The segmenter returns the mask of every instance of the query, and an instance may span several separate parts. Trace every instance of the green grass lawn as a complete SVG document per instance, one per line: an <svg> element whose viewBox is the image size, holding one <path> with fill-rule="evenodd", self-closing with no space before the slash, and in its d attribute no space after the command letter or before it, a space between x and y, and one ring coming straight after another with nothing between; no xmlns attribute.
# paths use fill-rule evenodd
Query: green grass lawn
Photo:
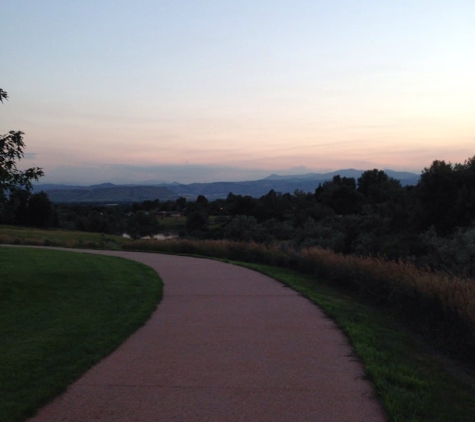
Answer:
<svg viewBox="0 0 475 422"><path fill-rule="evenodd" d="M21 421L36 409L63 390L89 368L112 351L142 324L147 320L161 298L162 284L158 276L152 269L136 262L118 258L70 252L26 248L0 247L0 422Z"/></svg>
<svg viewBox="0 0 475 422"><path fill-rule="evenodd" d="M238 263L268 275L292 287L314 302L330 316L347 335L359 359L363 362L367 376L373 382L378 396L386 410L390 421L399 422L475 422L475 380L473 372L463 367L453 365L425 345L407 329L395 322L395 318L383 310L363 303L354 296L335 289L322 281L318 282L314 277L295 272L291 270L260 265Z"/></svg>

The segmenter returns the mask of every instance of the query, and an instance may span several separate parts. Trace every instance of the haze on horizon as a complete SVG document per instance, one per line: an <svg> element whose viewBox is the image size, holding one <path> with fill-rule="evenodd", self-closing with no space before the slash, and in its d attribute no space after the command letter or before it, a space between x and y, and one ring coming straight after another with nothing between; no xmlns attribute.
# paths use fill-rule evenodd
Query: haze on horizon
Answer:
<svg viewBox="0 0 475 422"><path fill-rule="evenodd" d="M106 182L177 181L181 183L259 179L272 173L297 174L344 169L389 169L419 173L437 159L457 163L475 155L475 25L475 4L472 0L379 2L375 1L225 1L119 1L19 0L3 4L0 37L2 64L0 85L11 97L0 108L0 133L17 130L25 131L26 155L22 165L43 167L46 176L40 182L87 184Z"/></svg>

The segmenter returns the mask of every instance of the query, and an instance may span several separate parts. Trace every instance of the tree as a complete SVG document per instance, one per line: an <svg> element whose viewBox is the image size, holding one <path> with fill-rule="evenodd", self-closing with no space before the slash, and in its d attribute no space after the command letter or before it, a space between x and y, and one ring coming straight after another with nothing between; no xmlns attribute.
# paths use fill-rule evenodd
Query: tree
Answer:
<svg viewBox="0 0 475 422"><path fill-rule="evenodd" d="M28 218L27 223L36 226L44 227L48 227L53 224L54 226L54 222L53 220L55 215L53 205L45 192L41 191L42 192L36 193L31 195L28 202L27 216Z"/></svg>
<svg viewBox="0 0 475 422"><path fill-rule="evenodd" d="M382 170L373 169L363 172L361 176L357 181L357 191L362 194L363 194L367 201L374 204L379 204L386 201L397 192L401 189L401 185L399 181L390 177Z"/></svg>
<svg viewBox="0 0 475 422"><path fill-rule="evenodd" d="M453 164L437 160L433 162L431 166L423 170L417 189L418 197L422 208L420 218L422 227L434 226L441 235L449 233L456 227L469 226L475 219L475 196L474 192L475 182L475 157L471 157L462 164Z"/></svg>
<svg viewBox="0 0 475 422"><path fill-rule="evenodd" d="M226 200L226 206L228 209L229 214L234 215L254 215L255 210L257 205L257 199L252 197L249 195L244 196L240 195L236 195L232 193L229 193Z"/></svg>
<svg viewBox="0 0 475 422"><path fill-rule="evenodd" d="M37 180L44 175L43 169L37 167L33 167L23 171L18 169L17 164L24 156L24 152L25 144L23 140L23 132L19 131L11 131L5 135L0 135L0 205L4 204L12 193L16 191L22 190L30 192L32 188L32 181ZM8 95L4 90L0 89L0 103L4 100L8 99Z"/></svg>
<svg viewBox="0 0 475 422"><path fill-rule="evenodd" d="M363 199L362 194L356 191L356 182L354 178L342 177L336 174L331 181L327 181L316 190L315 195L318 201L327 206L333 209L336 214L341 215L356 214L360 212Z"/></svg>
<svg viewBox="0 0 475 422"><path fill-rule="evenodd" d="M4 90L0 88L0 102L4 103L3 102L4 98L5 100L8 99L8 95Z"/></svg>
<svg viewBox="0 0 475 422"><path fill-rule="evenodd" d="M237 215L228 223L224 229L224 237L231 240L248 242L251 241L258 241L262 240L262 232L256 218L254 216L242 215Z"/></svg>
<svg viewBox="0 0 475 422"><path fill-rule="evenodd" d="M197 231L205 231L208 224L208 214L203 210L198 210L190 213L187 217L186 226L186 230L191 234Z"/></svg>

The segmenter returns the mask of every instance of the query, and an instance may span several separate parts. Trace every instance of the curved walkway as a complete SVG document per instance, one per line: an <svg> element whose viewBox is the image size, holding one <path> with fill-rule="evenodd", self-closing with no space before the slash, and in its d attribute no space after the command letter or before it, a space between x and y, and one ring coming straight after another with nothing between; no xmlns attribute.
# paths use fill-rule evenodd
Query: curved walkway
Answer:
<svg viewBox="0 0 475 422"><path fill-rule="evenodd" d="M162 421L211 422L258 421L327 422L384 422L385 418L381 405L372 397L371 385L363 379L362 366L354 358L347 340L331 321L315 306L298 294L262 274L233 265L206 259L143 253L102 251L98 253L125 257L145 263L157 271L165 283L164 298L150 320L113 353L90 370L64 393L42 409L30 422L143 422Z"/></svg>

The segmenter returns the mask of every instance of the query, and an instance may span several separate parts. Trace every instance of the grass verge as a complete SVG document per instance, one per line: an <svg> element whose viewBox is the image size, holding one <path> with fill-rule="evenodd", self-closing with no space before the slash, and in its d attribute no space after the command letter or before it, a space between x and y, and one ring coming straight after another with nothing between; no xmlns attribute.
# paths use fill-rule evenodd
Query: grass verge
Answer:
<svg viewBox="0 0 475 422"><path fill-rule="evenodd" d="M472 422L475 418L475 388L473 376L463 373L462 369L448 370L445 362L420 342L417 337L395 322L394 318L386 312L358 301L356 297L335 288L310 276L287 269L272 267L256 264L247 264L240 262L239 264L266 274L298 291L315 303L346 333L357 355L364 365L367 376L373 382L377 395L386 410L389 420L396 422Z"/></svg>
<svg viewBox="0 0 475 422"><path fill-rule="evenodd" d="M151 269L139 263L119 258L62 251L1 247L0 255L0 422L21 421L63 390L73 381L102 358L110 353L147 320L161 298L162 284L156 273Z"/></svg>

